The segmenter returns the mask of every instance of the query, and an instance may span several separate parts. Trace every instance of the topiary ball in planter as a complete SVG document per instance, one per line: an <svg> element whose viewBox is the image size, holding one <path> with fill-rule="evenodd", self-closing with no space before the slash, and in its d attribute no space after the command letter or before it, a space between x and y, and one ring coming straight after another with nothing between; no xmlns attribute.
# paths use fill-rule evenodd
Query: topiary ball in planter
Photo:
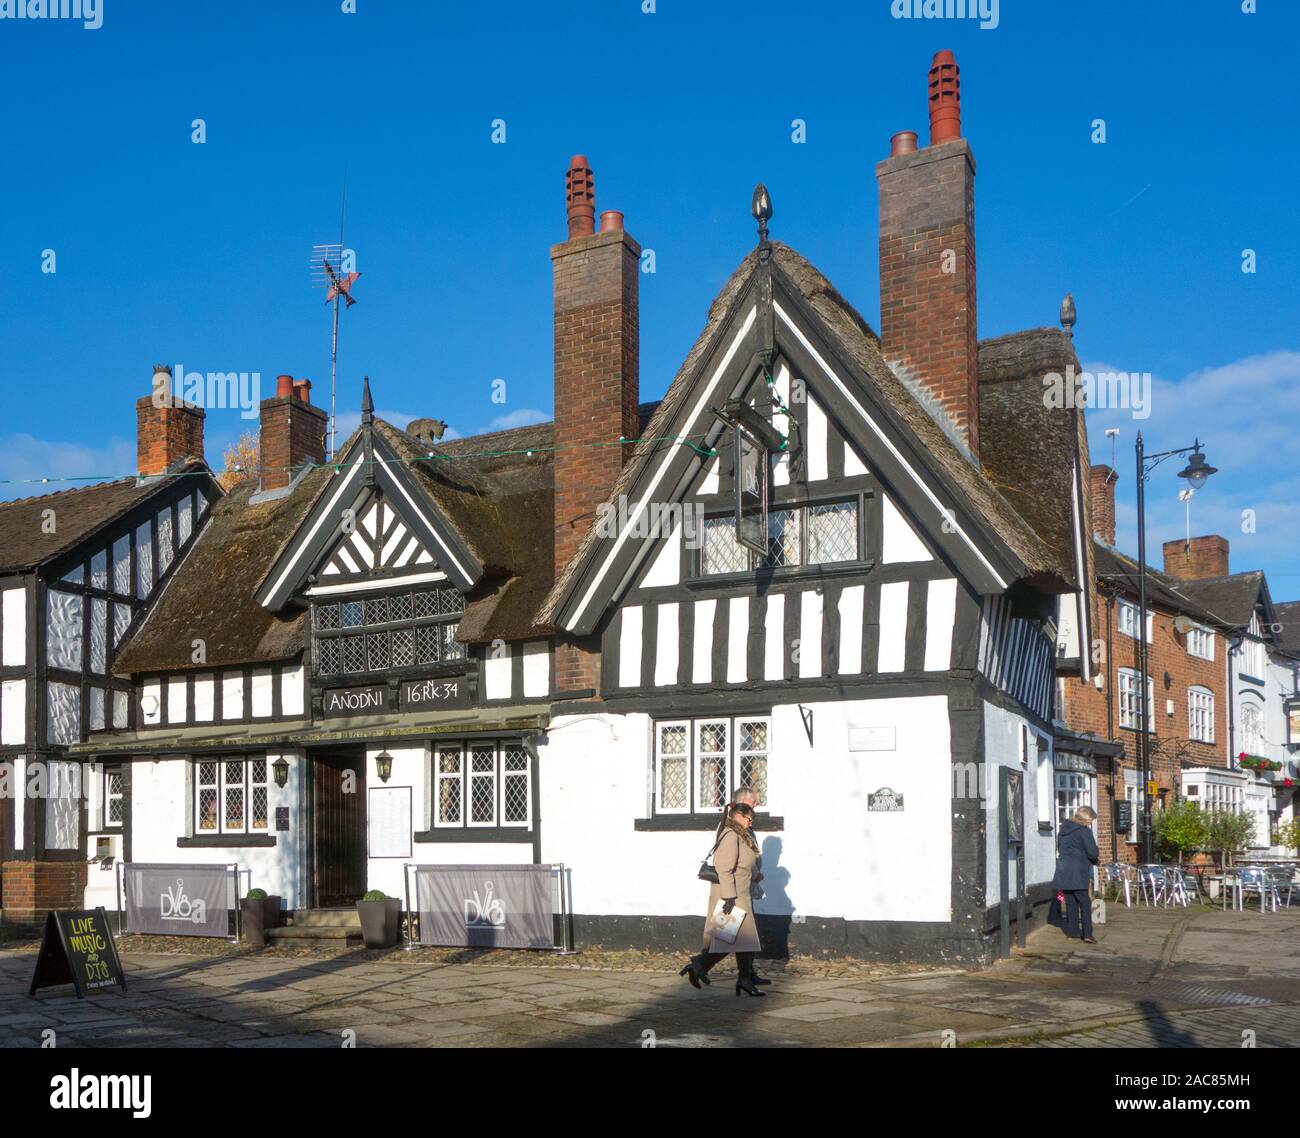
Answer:
<svg viewBox="0 0 1300 1138"><path fill-rule="evenodd" d="M380 890L370 890L356 903L366 948L390 948L397 944L400 928L400 901L396 898L390 898Z"/></svg>
<svg viewBox="0 0 1300 1138"><path fill-rule="evenodd" d="M245 940L250 947L265 947L265 930L280 927L280 908L281 898L277 895L269 895L263 889L251 889L241 903L241 921Z"/></svg>

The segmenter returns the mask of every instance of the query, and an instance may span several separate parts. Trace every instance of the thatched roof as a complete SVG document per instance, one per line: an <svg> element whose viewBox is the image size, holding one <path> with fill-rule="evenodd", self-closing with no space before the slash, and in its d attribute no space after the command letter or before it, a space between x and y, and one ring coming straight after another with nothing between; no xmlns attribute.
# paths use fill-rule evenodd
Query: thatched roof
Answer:
<svg viewBox="0 0 1300 1138"><path fill-rule="evenodd" d="M844 356L874 385L878 396L894 410L964 496L965 500L997 531L1015 556L1025 565L1028 581L1058 591L1069 591L1076 583L1070 557L1050 547L1017 511L999 489L956 444L909 387L882 358L878 335L822 274L794 249L775 241L771 245L774 270L785 277L791 290L804 298ZM755 250L742 261L713 301L704 327L673 380L606 500L612 502L628 492L648 460L664 445L653 441L664 434L687 395L698 367L727 327L738 301L759 263ZM552 623L571 583L599 539L594 528L589 531L568 566L562 570L541 611L540 621Z"/></svg>
<svg viewBox="0 0 1300 1138"><path fill-rule="evenodd" d="M193 480L198 473L208 473L204 462L196 460L184 464L167 476L141 481L133 477L103 482L49 494L0 503L0 573L15 572L32 569L72 550L99 530L111 525L161 488L181 478ZM49 528L43 525L47 510L55 510L55 532L44 532Z"/></svg>

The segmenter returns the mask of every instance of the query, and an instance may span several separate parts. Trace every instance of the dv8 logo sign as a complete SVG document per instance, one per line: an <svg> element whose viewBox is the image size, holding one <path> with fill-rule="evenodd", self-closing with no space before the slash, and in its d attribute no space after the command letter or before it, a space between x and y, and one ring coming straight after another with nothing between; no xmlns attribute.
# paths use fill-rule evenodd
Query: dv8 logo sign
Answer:
<svg viewBox="0 0 1300 1138"><path fill-rule="evenodd" d="M160 915L162 920L184 921L188 920L196 924L206 923L206 901L202 898L192 901L185 895L183 878L177 878L175 889L170 888L160 895Z"/></svg>
<svg viewBox="0 0 1300 1138"><path fill-rule="evenodd" d="M464 900L464 920L467 928L499 928L504 926L506 917L502 899L494 897L494 885L492 881L485 881L484 896L480 897L478 890L474 890L471 897Z"/></svg>

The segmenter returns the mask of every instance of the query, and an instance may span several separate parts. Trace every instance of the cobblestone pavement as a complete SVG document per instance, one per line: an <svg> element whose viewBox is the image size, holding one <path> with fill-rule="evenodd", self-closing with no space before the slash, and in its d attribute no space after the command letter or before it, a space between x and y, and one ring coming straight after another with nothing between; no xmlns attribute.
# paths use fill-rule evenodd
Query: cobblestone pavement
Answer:
<svg viewBox="0 0 1300 1138"><path fill-rule="evenodd" d="M143 951L131 944L123 954L130 990L78 999L63 988L26 995L36 957L31 946L0 948L0 1046L34 1047L52 1030L58 1046L274 1047L405 1046L952 1046L1242 1046L1242 1031L1254 1031L1257 1047L1300 1046L1300 911L1299 907L1277 914L1115 908L1095 947L1067 941L1055 928L1036 931L1025 950L983 972L819 969L771 961L759 965L775 981L761 1001L733 995L734 972L721 965L710 988L697 992L675 973L675 962L642 954L635 966L612 967L601 953L558 960L537 955L502 966L489 956L458 963L454 954L415 952L386 957L368 953L273 955L253 951L198 956Z"/></svg>

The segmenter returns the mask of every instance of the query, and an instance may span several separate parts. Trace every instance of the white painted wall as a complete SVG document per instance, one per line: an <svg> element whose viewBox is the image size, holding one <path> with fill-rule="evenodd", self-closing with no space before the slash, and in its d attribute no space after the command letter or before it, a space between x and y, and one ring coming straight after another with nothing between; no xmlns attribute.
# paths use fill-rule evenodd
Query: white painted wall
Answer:
<svg viewBox="0 0 1300 1138"><path fill-rule="evenodd" d="M193 805L187 794L187 758L136 761L131 766L131 793L132 861L146 863L217 864L236 862L243 869L251 869L251 885L283 897L285 907L294 908L299 904L299 884L303 879L303 820L298 805L304 761L301 752L282 752L290 767L286 788L278 788L272 779L268 786L269 808L272 828L277 807L286 806L290 809L290 831L272 832L278 841L274 848L235 847L194 849L177 847L177 839L191 834ZM268 766L281 758L281 752L267 753ZM241 895L250 885L247 875L241 877ZM97 897L104 889L96 887Z"/></svg>
<svg viewBox="0 0 1300 1138"><path fill-rule="evenodd" d="M759 834L768 898L756 906L760 913L796 913L860 920L948 921L951 911L950 744L945 696L812 704L815 743L810 747L797 705L778 705L772 713L771 813L785 816L785 832ZM539 759L543 862L564 862L572 871L574 911L581 914L703 915L708 890L693 874L712 841L707 832L637 832L633 820L649 815L652 722L646 714L600 715L561 716L553 721ZM848 733L851 727L893 727L896 733L895 751L849 752ZM867 795L885 786L904 795L904 812L867 813Z"/></svg>
<svg viewBox="0 0 1300 1138"><path fill-rule="evenodd" d="M26 664L26 592L24 586L7 588L0 592L0 621L3 625L3 639L0 643L0 664L8 666L18 666Z"/></svg>
<svg viewBox="0 0 1300 1138"><path fill-rule="evenodd" d="M0 682L0 745L11 745L25 743L26 721L26 679L17 679Z"/></svg>
<svg viewBox="0 0 1300 1138"><path fill-rule="evenodd" d="M883 495L882 559L884 563L930 561L931 556L925 544L888 495Z"/></svg>
<svg viewBox="0 0 1300 1138"><path fill-rule="evenodd" d="M986 881L986 903L991 907L1000 901L999 861L1004 845L999 816L1000 766L1023 770L1026 888L1050 881L1055 873L1055 835L1038 833L1039 801L1039 782L1036 769L1038 732L1025 717L986 701L983 708L986 765L982 797L985 801L987 846ZM1015 886L1015 857L1008 859L1008 877L1013 893ZM1032 744L1026 763L1021 763L1026 729ZM1050 769L1051 749L1050 740L1046 758Z"/></svg>

